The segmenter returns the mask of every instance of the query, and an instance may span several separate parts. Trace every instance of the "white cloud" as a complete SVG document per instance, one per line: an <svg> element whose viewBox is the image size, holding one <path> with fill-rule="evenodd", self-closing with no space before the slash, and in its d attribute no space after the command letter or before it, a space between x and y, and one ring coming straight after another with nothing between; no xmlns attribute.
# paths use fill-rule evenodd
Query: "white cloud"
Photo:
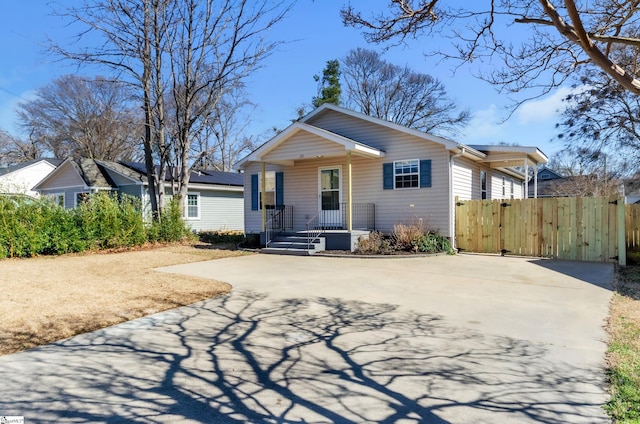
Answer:
<svg viewBox="0 0 640 424"><path fill-rule="evenodd" d="M529 101L525 103L517 110L515 115L519 124L525 124L547 123L550 121L556 121L559 116L566 108L570 104L562 100L570 94L582 91L586 88L582 86L575 88L561 87L552 94L540 99Z"/></svg>
<svg viewBox="0 0 640 424"><path fill-rule="evenodd" d="M500 124L501 120L500 113L497 106L493 104L486 109L479 110L472 113L471 119L464 130L464 137L466 142L474 144L480 140L488 138L494 139L500 136L504 133L504 129Z"/></svg>

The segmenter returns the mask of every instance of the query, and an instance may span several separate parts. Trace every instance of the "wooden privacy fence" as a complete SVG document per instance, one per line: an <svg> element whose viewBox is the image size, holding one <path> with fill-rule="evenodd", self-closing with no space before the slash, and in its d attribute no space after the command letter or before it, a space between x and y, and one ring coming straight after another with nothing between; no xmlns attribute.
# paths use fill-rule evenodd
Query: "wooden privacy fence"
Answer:
<svg viewBox="0 0 640 424"><path fill-rule="evenodd" d="M640 204L631 204L626 206L626 215L625 219L626 233L626 245L628 249L640 250Z"/></svg>
<svg viewBox="0 0 640 424"><path fill-rule="evenodd" d="M625 207L623 199L616 197L574 197L563 198L515 199L456 201L456 246L464 251L483 253L497 253L587 261L617 261L622 265L626 265L626 244L628 236L625 229L632 227L625 222L633 221L637 225L640 208L635 210L636 215L630 216L628 211L625 218ZM636 227L634 242L638 244L638 232Z"/></svg>

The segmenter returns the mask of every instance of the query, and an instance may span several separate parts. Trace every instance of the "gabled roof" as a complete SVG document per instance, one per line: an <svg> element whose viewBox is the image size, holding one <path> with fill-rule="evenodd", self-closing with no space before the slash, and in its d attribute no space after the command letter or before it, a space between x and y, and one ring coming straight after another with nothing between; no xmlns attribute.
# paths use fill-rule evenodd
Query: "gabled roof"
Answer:
<svg viewBox="0 0 640 424"><path fill-rule="evenodd" d="M385 157L385 152L366 144L361 141L352 139L313 125L314 120L321 115L326 113L335 112L416 137L423 140L439 144L452 153L475 161L488 163L491 168L498 168L519 178L524 179L524 174L510 167L524 165L527 160L530 165L537 165L548 161L547 155L535 147L507 146L474 146L456 142L445 138L417 130L328 103L325 103L266 142L236 163L234 167L239 168L251 161L262 162L272 150L302 130L344 147L346 152L351 151L370 157ZM280 160L276 163L290 165L293 160Z"/></svg>
<svg viewBox="0 0 640 424"><path fill-rule="evenodd" d="M561 174L545 166L542 169L538 170L538 181L545 180L564 178ZM544 179L542 173L550 174L548 176L544 176Z"/></svg>
<svg viewBox="0 0 640 424"><path fill-rule="evenodd" d="M92 159L82 158L76 161L70 158L62 162L59 166L33 188L35 190L39 190L49 181L69 167L74 170L81 179L86 187L100 189L112 189L117 187L114 181L109 176L104 167Z"/></svg>
<svg viewBox="0 0 640 424"><path fill-rule="evenodd" d="M39 159L35 159L16 164L5 167L0 167L0 176L4 175L23 169L41 162L45 162L51 165L55 168L64 161L60 159L50 158L41 158Z"/></svg>
<svg viewBox="0 0 640 424"><path fill-rule="evenodd" d="M300 122L307 122L319 115L325 113L325 111L330 110L337 112L366 121L392 129L424 139L444 145L448 149L455 149L461 144L445 138L407 127L389 121L374 117L339 106L329 103L325 103L312 111L300 120Z"/></svg>
<svg viewBox="0 0 640 424"><path fill-rule="evenodd" d="M368 157L385 157L385 152L361 142L349 138L315 126L307 124L301 121L297 121L236 163L236 168L249 161L261 161L263 157L294 135L300 132L306 132L317 136L343 147L345 152L352 151Z"/></svg>

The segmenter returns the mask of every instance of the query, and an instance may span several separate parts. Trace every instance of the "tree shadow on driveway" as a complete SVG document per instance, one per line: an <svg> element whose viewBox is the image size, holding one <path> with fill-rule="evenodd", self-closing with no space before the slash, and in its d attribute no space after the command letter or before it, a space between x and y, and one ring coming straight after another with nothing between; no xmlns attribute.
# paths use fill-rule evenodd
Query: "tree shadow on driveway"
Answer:
<svg viewBox="0 0 640 424"><path fill-rule="evenodd" d="M450 326L442 317L402 310L395 306L329 298L273 299L262 293L243 291L137 320L33 350L0 358L0 415L24 415L27 422L222 422L308 423L415 422L435 423L492 422L607 422L601 408L603 379L600 372L549 358L545 345L480 333L475 330Z"/></svg>

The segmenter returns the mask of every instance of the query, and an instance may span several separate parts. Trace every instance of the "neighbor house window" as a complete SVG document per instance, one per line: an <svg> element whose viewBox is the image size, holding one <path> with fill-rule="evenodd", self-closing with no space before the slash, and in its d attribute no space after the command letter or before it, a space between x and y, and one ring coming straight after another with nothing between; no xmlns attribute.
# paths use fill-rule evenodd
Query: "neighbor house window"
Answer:
<svg viewBox="0 0 640 424"><path fill-rule="evenodd" d="M65 207L65 194L63 193L53 193L47 196L57 205L61 207Z"/></svg>
<svg viewBox="0 0 640 424"><path fill-rule="evenodd" d="M200 219L200 197L199 193L188 193L186 200L185 215L187 219Z"/></svg>
<svg viewBox="0 0 640 424"><path fill-rule="evenodd" d="M481 199L487 199L487 179L486 172L481 170L480 175L480 181L481 195Z"/></svg>
<svg viewBox="0 0 640 424"><path fill-rule="evenodd" d="M514 199L514 182L512 179L510 182L510 195L511 199Z"/></svg>
<svg viewBox="0 0 640 424"><path fill-rule="evenodd" d="M394 180L396 189L411 188L419 188L419 160L415 159L415 160L394 161Z"/></svg>
<svg viewBox="0 0 640 424"><path fill-rule="evenodd" d="M90 196L90 192L77 192L75 198L75 205L76 207L83 204L84 203L88 202Z"/></svg>
<svg viewBox="0 0 640 424"><path fill-rule="evenodd" d="M264 199L262 198L263 194L262 189L262 173L258 173L258 189L259 209L261 209L263 204L265 205L266 209L275 209L276 189L276 180L275 171L267 171L265 174L265 182Z"/></svg>
<svg viewBox="0 0 640 424"><path fill-rule="evenodd" d="M502 197L504 198L506 195L506 179L503 175L502 180Z"/></svg>

